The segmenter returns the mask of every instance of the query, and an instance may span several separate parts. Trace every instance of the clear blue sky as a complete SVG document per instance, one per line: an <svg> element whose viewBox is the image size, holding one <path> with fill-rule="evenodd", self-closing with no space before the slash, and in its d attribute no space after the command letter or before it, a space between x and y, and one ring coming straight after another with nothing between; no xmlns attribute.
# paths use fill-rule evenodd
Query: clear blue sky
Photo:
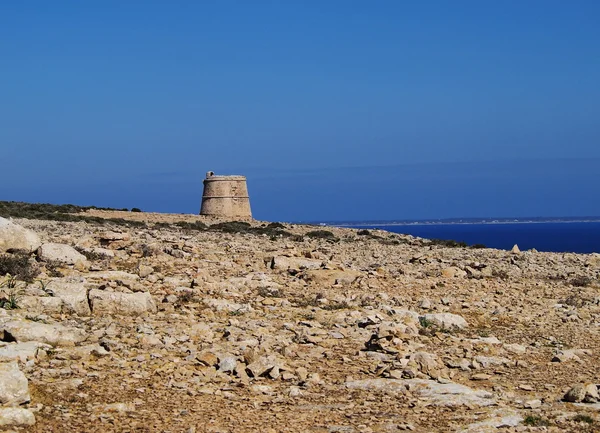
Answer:
<svg viewBox="0 0 600 433"><path fill-rule="evenodd" d="M290 0L286 1L59 1L1 1L0 6L0 199L122 207L169 212L198 212L204 173L247 174L255 217L273 220L332 220L430 218L482 216L547 216L600 215L600 2L595 0L417 1Z"/></svg>

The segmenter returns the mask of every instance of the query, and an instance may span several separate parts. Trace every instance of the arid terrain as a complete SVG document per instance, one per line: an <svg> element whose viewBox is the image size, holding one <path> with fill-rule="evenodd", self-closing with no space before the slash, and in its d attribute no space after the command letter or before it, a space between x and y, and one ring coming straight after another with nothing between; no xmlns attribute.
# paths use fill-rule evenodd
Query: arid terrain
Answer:
<svg viewBox="0 0 600 433"><path fill-rule="evenodd" d="M600 256L467 248L384 232L259 222L246 223L209 221L199 216L87 210L93 220L0 219L0 389L0 430L47 432L435 432L600 431L600 398L596 384L600 382Z"/></svg>

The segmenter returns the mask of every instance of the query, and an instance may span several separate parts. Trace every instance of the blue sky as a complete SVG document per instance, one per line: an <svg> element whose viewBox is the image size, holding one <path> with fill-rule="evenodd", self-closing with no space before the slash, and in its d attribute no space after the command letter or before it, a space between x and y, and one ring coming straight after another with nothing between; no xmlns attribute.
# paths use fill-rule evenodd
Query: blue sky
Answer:
<svg viewBox="0 0 600 433"><path fill-rule="evenodd" d="M435 218L481 216L554 216L599 215L600 155L600 3L596 1L384 1L151 1L55 2L30 1L0 3L0 142L3 163L0 173L0 199L84 204L172 212L198 212L204 173L247 174L255 217L272 220L333 220Z"/></svg>

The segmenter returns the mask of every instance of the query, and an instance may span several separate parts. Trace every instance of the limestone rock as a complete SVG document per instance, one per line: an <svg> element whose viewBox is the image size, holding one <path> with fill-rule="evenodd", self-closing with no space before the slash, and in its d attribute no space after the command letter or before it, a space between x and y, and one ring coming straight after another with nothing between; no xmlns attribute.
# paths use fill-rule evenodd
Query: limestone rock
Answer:
<svg viewBox="0 0 600 433"><path fill-rule="evenodd" d="M112 292L94 289L89 291L89 299L91 304L91 308L94 315L108 314L127 315L139 315L148 312L156 312L157 308L150 294L145 292L133 293Z"/></svg>
<svg viewBox="0 0 600 433"><path fill-rule="evenodd" d="M0 333L4 333L6 341L7 333L15 342L25 342L32 341L44 343L53 346L72 346L83 341L88 337L84 330L77 328L63 326L59 324L49 324L16 319L8 321L4 323L0 322Z"/></svg>
<svg viewBox="0 0 600 433"><path fill-rule="evenodd" d="M55 280L48 283L46 290L54 296L62 301L66 308L68 310L81 316L89 316L91 312L88 300L88 292L84 281Z"/></svg>
<svg viewBox="0 0 600 433"><path fill-rule="evenodd" d="M511 252L511 253L516 254L520 253L521 252L517 244L516 244L512 247Z"/></svg>
<svg viewBox="0 0 600 433"><path fill-rule="evenodd" d="M48 314L52 314L54 313L59 314L63 312L63 301L60 299L48 296L21 296L18 303L20 308L28 311L29 312L41 314L41 313Z"/></svg>
<svg viewBox="0 0 600 433"><path fill-rule="evenodd" d="M22 408L12 407L5 407L0 409L0 427L18 427L31 426L35 424L36 420L34 414L30 410Z"/></svg>
<svg viewBox="0 0 600 433"><path fill-rule="evenodd" d="M431 314L426 314L420 317L426 321L432 323L437 326L443 329L451 330L456 328L461 329L466 328L468 324L465 319L461 316L455 314L449 313L435 313Z"/></svg>
<svg viewBox="0 0 600 433"><path fill-rule="evenodd" d="M41 245L41 241L38 235L34 232L14 223L7 219L0 217L0 252L5 252L11 250L18 250L35 251Z"/></svg>
<svg viewBox="0 0 600 433"><path fill-rule="evenodd" d="M295 257L277 256L272 259L271 265L270 265L272 269L286 270L295 272L299 272L306 269L317 269L321 268L323 261L321 260L307 258L301 257Z"/></svg>
<svg viewBox="0 0 600 433"><path fill-rule="evenodd" d="M72 247L68 245L56 243L47 243L42 245L38 248L37 253L39 258L44 261L53 261L69 265L73 265L79 262L86 262L86 257Z"/></svg>
<svg viewBox="0 0 600 433"><path fill-rule="evenodd" d="M600 396L598 390L597 385L588 383L586 384L578 384L572 387L565 395L563 399L567 402L580 403L580 402L589 403L596 403L600 400Z"/></svg>
<svg viewBox="0 0 600 433"><path fill-rule="evenodd" d="M20 370L16 362L9 362L7 363L0 363L0 404L6 406L11 406L18 405L29 402L30 398L28 386L28 381L24 374Z"/></svg>
<svg viewBox="0 0 600 433"><path fill-rule="evenodd" d="M0 362L17 360L24 362L36 358L39 349L47 349L51 346L42 343L31 341L18 343L5 343L4 345L0 345Z"/></svg>
<svg viewBox="0 0 600 433"><path fill-rule="evenodd" d="M489 406L495 404L492 394L486 391L480 390L475 390L466 386L451 382L442 384L431 380L415 379L366 379L346 382L346 387L350 389L358 389L380 391L388 393L403 393L410 391L421 398L427 399L429 403L438 406L458 406L462 405Z"/></svg>
<svg viewBox="0 0 600 433"><path fill-rule="evenodd" d="M324 285L331 286L337 284L351 284L363 275L361 272L352 270L335 270L319 269L317 270L308 270L302 273L302 278L307 281L312 282L318 285Z"/></svg>
<svg viewBox="0 0 600 433"><path fill-rule="evenodd" d="M467 274L467 272L457 267L453 266L449 267L442 270L442 277L447 278L452 278L465 277Z"/></svg>

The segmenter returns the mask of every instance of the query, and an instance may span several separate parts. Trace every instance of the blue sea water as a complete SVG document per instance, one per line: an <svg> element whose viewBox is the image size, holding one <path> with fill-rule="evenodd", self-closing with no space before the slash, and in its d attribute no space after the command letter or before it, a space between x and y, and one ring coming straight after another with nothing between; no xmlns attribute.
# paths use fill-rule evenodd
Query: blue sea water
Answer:
<svg viewBox="0 0 600 433"><path fill-rule="evenodd" d="M379 229L431 239L440 239L462 241L470 245L483 244L490 248L511 249L516 243L522 251L533 248L539 251L589 253L600 252L600 222L541 222L537 223L450 224L369 225L352 226L356 228Z"/></svg>

